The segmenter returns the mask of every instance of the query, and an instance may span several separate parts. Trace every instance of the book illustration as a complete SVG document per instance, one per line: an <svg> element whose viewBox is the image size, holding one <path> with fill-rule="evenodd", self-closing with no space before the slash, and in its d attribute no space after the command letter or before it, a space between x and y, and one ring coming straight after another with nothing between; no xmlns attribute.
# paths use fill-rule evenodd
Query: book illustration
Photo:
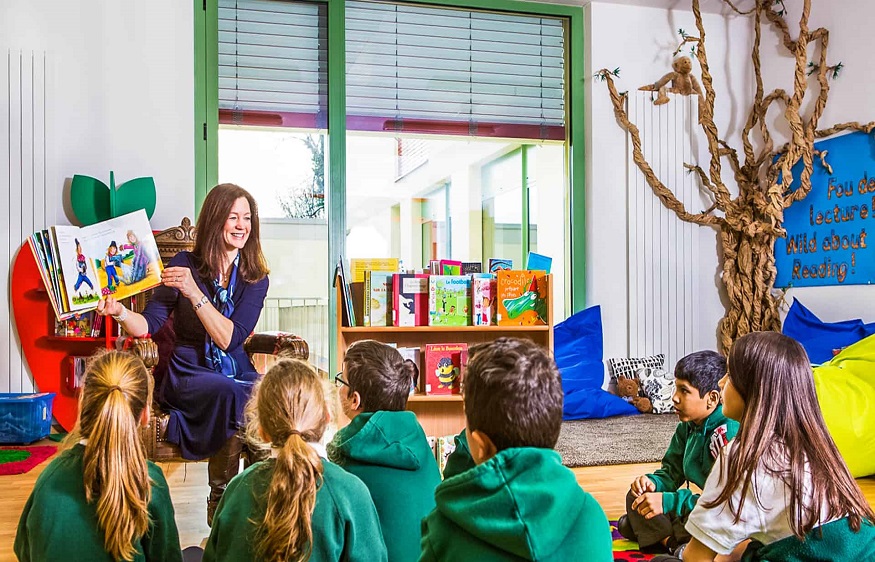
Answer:
<svg viewBox="0 0 875 562"><path fill-rule="evenodd" d="M494 324L496 316L496 303L495 298L497 293L495 276L491 274L474 274L472 281L472 304L473 308L472 319L472 325L486 326Z"/></svg>
<svg viewBox="0 0 875 562"><path fill-rule="evenodd" d="M495 273L500 270L512 270L513 266L512 260L506 259L493 258L489 260L489 273Z"/></svg>
<svg viewBox="0 0 875 562"><path fill-rule="evenodd" d="M540 270L544 271L548 274L551 272L552 258L544 255L533 252L529 252L527 259L526 268L528 270Z"/></svg>
<svg viewBox="0 0 875 562"><path fill-rule="evenodd" d="M429 325L434 326L446 325L451 326L465 326L470 325L471 311L471 276L444 276L434 275L429 278Z"/></svg>
<svg viewBox="0 0 875 562"><path fill-rule="evenodd" d="M436 442L435 451L436 458L439 468L440 473L442 474L446 466L449 456L454 452L456 447L455 440L455 435L448 435L437 438Z"/></svg>
<svg viewBox="0 0 875 562"><path fill-rule="evenodd" d="M365 282L365 271L398 272L401 261L397 258L350 258L350 267L352 274L352 278L346 277L347 282Z"/></svg>
<svg viewBox="0 0 875 562"><path fill-rule="evenodd" d="M497 273L497 307L496 316L498 325L512 325L516 326L539 325L546 325L548 316L546 276L543 271L517 270L502 270Z"/></svg>
<svg viewBox="0 0 875 562"><path fill-rule="evenodd" d="M367 270L365 274L364 293L365 304L363 313L365 326L392 326L391 298L394 273Z"/></svg>
<svg viewBox="0 0 875 562"><path fill-rule="evenodd" d="M439 260L439 273L442 275L462 275L462 262L453 260Z"/></svg>
<svg viewBox="0 0 875 562"><path fill-rule="evenodd" d="M429 274L394 274L392 282L393 306L392 305L393 322L394 326L423 326L428 325L429 313Z"/></svg>
<svg viewBox="0 0 875 562"><path fill-rule="evenodd" d="M112 295L119 300L130 297L159 285L163 266L145 212L140 210L113 219L83 227L60 225L52 227L43 233L36 233L28 240L41 270L41 276L51 297L53 307L59 320L77 313L94 310L102 296Z"/></svg>
<svg viewBox="0 0 875 562"><path fill-rule="evenodd" d="M461 360L462 352L467 350L467 344L459 343L455 344L425 344L425 359L426 369L425 392L432 395L449 394L459 394L461 389Z"/></svg>
<svg viewBox="0 0 875 562"><path fill-rule="evenodd" d="M77 314L63 320L55 319L55 335L61 337L71 337L75 338L84 337L91 337L93 334L93 327L95 320L95 312L85 312L87 313Z"/></svg>

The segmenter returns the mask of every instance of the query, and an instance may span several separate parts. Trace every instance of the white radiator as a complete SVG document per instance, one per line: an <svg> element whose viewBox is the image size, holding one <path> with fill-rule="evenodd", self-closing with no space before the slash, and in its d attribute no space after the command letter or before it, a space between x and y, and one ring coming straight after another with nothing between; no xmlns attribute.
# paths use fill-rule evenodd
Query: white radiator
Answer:
<svg viewBox="0 0 875 562"><path fill-rule="evenodd" d="M24 365L11 311L10 280L12 262L21 244L32 232L46 227L46 54L42 52L7 50L0 58L0 142L0 221L5 224L0 227L4 241L0 242L0 260L6 272L0 279L0 283L7 305L0 310L0 392L33 392L32 378Z"/></svg>
<svg viewBox="0 0 875 562"><path fill-rule="evenodd" d="M671 373L677 360L696 349L702 338L695 332L699 311L698 278L698 229L703 227L681 221L660 202L633 161L630 141L628 167L628 311L629 357L665 353L666 367ZM696 179L682 165L694 162L692 143L697 127L697 102L696 98L669 94L671 102L657 107L652 102L656 93L635 91L628 98L628 112L631 120L640 129L643 153L657 176L686 206L689 212L698 212L702 210Z"/></svg>

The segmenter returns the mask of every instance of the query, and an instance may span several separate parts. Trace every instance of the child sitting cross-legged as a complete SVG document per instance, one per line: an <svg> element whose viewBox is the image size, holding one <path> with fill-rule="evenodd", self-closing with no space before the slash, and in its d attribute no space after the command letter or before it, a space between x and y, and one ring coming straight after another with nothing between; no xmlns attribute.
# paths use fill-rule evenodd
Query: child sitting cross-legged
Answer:
<svg viewBox="0 0 875 562"><path fill-rule="evenodd" d="M737 339L730 350L727 374L721 384L725 414L740 422L738 436L721 453L685 526L693 537L681 558L686 562L710 562L731 555L747 562L860 562L872 560L875 553L875 515L839 453L822 417L809 360L802 346L793 339L775 332L754 332Z"/></svg>
<svg viewBox="0 0 875 562"><path fill-rule="evenodd" d="M203 557L203 561L299 561L324 562L387 561L386 549L375 509L368 490L359 479L326 460L324 449L319 443L330 417L323 392L322 381L309 365L299 360L282 360L274 365L256 385L247 408L250 438L257 433L262 441L271 444L271 458L254 464L231 481L218 506Z"/></svg>
<svg viewBox="0 0 875 562"><path fill-rule="evenodd" d="M463 385L467 440L475 466L444 480L435 492L436 508L422 521L422 550L420 561L515 560L608 562L613 560L610 529L605 514L592 496L582 490L571 470L563 466L559 455L553 449L558 439L562 419L563 397L559 372L548 352L530 340L501 338L471 348Z"/></svg>
<svg viewBox="0 0 875 562"><path fill-rule="evenodd" d="M335 377L342 409L351 422L339 430L327 448L330 459L361 479L371 492L385 537L389 562L408 562L419 557L420 522L434 507L434 491L440 480L440 472L427 438L414 413L405 410L416 366L402 357L397 349L373 340L355 342L346 350L342 372Z"/></svg>
<svg viewBox="0 0 875 562"><path fill-rule="evenodd" d="M632 484L626 499L627 513L618 521L618 531L626 538L638 542L642 552L681 552L685 544L691 538L683 527L699 496L683 485L690 482L702 488L721 449L737 433L738 423L725 417L720 402L719 382L726 372L726 360L715 351L699 351L686 356L677 363L675 370L676 388L672 398L680 422L663 458L661 468L653 473L640 476Z"/></svg>

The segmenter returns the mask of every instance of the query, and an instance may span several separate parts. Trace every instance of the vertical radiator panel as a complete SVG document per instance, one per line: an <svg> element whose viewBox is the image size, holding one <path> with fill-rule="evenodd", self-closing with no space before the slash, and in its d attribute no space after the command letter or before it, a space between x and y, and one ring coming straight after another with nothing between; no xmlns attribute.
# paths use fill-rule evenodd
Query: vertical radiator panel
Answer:
<svg viewBox="0 0 875 562"><path fill-rule="evenodd" d="M666 368L671 372L677 360L696 349L698 339L695 330L699 310L696 271L698 248L697 225L681 221L657 197L634 161L630 145L628 168L627 194L628 208L628 311L629 357L637 357L661 353L666 354ZM658 178L692 212L699 212L701 206L694 176L686 172L683 164L692 162L691 142L697 123L696 98L669 94L671 102L660 106L653 106L651 92L636 92L629 95L628 103L629 117L639 128L644 156Z"/></svg>
<svg viewBox="0 0 875 562"><path fill-rule="evenodd" d="M19 248L32 232L46 227L46 156L45 152L46 110L46 53L10 49L0 56L0 99L5 100L0 106L0 194L4 226L0 227L7 241L0 243L0 263L4 264L6 274L0 277L0 283L7 305L0 311L0 392L30 392L34 390L32 379L24 365L21 349L13 323L10 284L11 265Z"/></svg>

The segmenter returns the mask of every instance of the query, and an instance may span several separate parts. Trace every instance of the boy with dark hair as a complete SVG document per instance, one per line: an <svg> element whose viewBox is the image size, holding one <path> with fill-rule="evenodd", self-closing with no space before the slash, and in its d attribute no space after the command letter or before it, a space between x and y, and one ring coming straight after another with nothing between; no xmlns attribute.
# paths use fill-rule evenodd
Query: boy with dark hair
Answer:
<svg viewBox="0 0 875 562"><path fill-rule="evenodd" d="M417 559L420 548L420 522L435 506L434 491L440 480L440 474L435 457L424 432L413 413L405 410L416 367L411 360L405 361L397 349L373 340L364 340L351 345L345 354L342 372L336 375L335 382L339 387L340 405L351 423L338 431L327 447L328 459L362 479L371 493L380 521L387 548L389 562L406 562Z"/></svg>
<svg viewBox="0 0 875 562"><path fill-rule="evenodd" d="M689 481L702 488L721 449L738 432L738 422L723 416L718 383L727 371L725 358L713 351L698 351L683 357L675 367L676 389L672 399L680 422L663 458L661 468L653 473L640 476L632 484L626 499L627 513L618 521L618 531L626 538L638 542L642 552L680 554L691 537L683 527L699 496L689 489Z"/></svg>
<svg viewBox="0 0 875 562"><path fill-rule="evenodd" d="M500 338L493 342L477 345L471 349L463 384L467 441L475 466L445 480L435 491L436 508L422 521L422 553L419 561L494 560L516 560L609 562L613 560L610 530L604 512L594 499L580 488L573 473L562 465L559 455L553 449L558 439L562 417L563 397L559 372L547 351L529 340Z"/></svg>

